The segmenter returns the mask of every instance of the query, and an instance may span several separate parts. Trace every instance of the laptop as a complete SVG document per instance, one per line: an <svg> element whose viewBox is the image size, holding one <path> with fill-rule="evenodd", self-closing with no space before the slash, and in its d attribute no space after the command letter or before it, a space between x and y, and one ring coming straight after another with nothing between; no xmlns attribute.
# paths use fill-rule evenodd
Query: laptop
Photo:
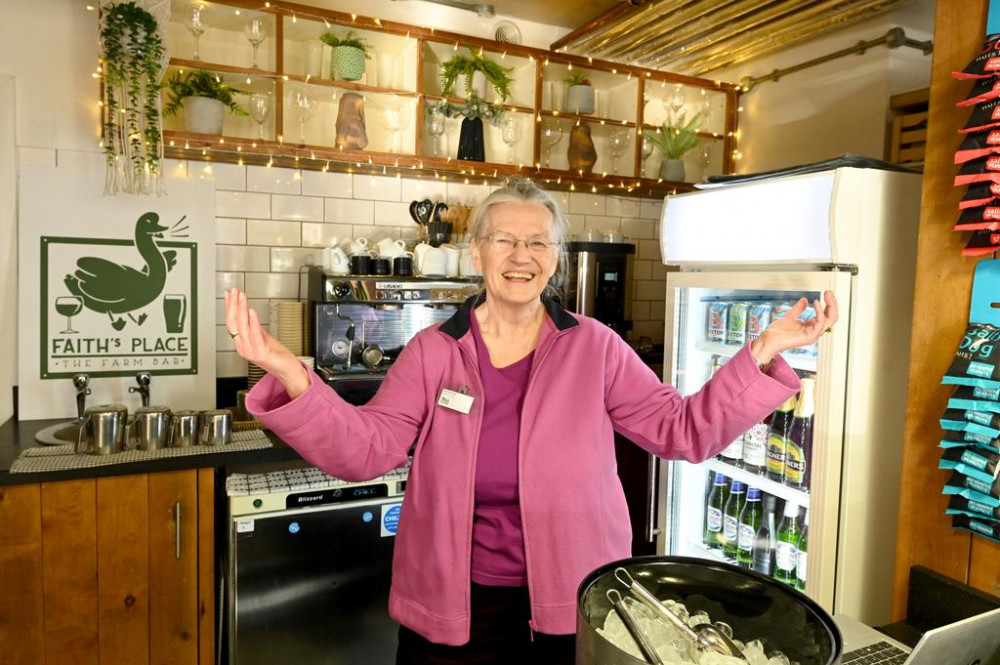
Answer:
<svg viewBox="0 0 1000 665"><path fill-rule="evenodd" d="M1000 665L1000 608L926 631L913 649L846 615L835 615L834 619L842 633L844 646L840 665Z"/></svg>

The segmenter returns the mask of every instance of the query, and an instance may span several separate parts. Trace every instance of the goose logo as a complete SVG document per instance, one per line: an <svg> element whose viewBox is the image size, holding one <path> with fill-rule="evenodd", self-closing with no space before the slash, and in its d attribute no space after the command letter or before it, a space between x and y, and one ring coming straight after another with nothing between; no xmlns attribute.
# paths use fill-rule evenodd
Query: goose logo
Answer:
<svg viewBox="0 0 1000 665"><path fill-rule="evenodd" d="M167 226L156 212L145 212L136 220L131 240L41 236L42 378L60 378L84 370L95 376L128 375L140 370L164 374L197 373L197 244L173 238L187 238L188 225L184 216Z"/></svg>

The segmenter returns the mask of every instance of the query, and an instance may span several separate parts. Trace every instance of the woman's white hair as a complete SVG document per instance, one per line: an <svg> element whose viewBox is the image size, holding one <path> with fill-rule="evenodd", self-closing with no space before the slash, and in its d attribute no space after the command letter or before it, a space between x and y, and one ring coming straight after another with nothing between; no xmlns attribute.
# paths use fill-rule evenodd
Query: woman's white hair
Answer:
<svg viewBox="0 0 1000 665"><path fill-rule="evenodd" d="M542 294L542 298L555 296L563 299L568 269L565 243L569 228L568 220L556 201L543 189L529 179L521 178L510 178L503 187L492 192L474 211L470 226L470 235L481 242L489 226L491 208L499 204L506 203L527 203L539 205L547 209L551 213L553 224L553 240L558 246L559 255L557 268Z"/></svg>

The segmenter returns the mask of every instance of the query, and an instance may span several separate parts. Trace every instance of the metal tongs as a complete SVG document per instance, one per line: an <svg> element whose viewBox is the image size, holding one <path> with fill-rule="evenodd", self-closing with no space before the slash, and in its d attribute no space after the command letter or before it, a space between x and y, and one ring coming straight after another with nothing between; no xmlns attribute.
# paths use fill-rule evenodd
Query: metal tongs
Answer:
<svg viewBox="0 0 1000 665"><path fill-rule="evenodd" d="M614 570L614 577L625 586L641 601L657 614L671 624L701 651L713 651L728 656L743 658L742 654L731 638L724 633L717 627L709 623L699 625L693 629L677 615L659 600L647 589L634 579L625 568L619 567Z"/></svg>
<svg viewBox="0 0 1000 665"><path fill-rule="evenodd" d="M666 665L652 645L647 636L638 624L635 618L624 604L621 594L617 589L609 589L606 594L631 635L638 645L645 658L646 662L656 665Z"/></svg>

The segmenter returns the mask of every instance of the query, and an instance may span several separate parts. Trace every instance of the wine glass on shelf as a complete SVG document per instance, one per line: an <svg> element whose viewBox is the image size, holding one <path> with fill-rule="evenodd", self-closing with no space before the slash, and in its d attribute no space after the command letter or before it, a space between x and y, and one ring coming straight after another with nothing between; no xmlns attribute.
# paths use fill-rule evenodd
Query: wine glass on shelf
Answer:
<svg viewBox="0 0 1000 665"><path fill-rule="evenodd" d="M195 4L190 9L186 22L186 28L192 35L194 39L194 50L192 60L200 60L199 43L200 37L206 30L205 26L201 19L201 13L204 8L201 4Z"/></svg>
<svg viewBox="0 0 1000 665"><path fill-rule="evenodd" d="M57 297L55 301L55 308L57 313L67 318L67 325L65 330L61 331L61 334L75 334L79 333L71 327L71 318L82 311L83 301L81 297L75 296L64 296L62 297Z"/></svg>
<svg viewBox="0 0 1000 665"><path fill-rule="evenodd" d="M394 95L392 101L382 108L380 112L380 118L384 127L391 132L391 139L390 152L400 152L399 143L399 134L408 127L409 119L409 112L405 105Z"/></svg>
<svg viewBox="0 0 1000 665"><path fill-rule="evenodd" d="M544 151L545 166L548 168L551 164L550 157L552 148L560 142L563 132L562 128L558 122L554 120L547 120L542 124L540 140Z"/></svg>
<svg viewBox="0 0 1000 665"><path fill-rule="evenodd" d="M304 131L305 124L314 117L318 109L319 103L308 91L303 90L296 91L292 100L292 110L299 125L300 133L299 141L302 145L306 143Z"/></svg>
<svg viewBox="0 0 1000 665"><path fill-rule="evenodd" d="M686 96L683 87L679 84L675 84L672 89L666 101L666 104L670 110L668 121L672 124L678 123L678 116L686 101Z"/></svg>
<svg viewBox="0 0 1000 665"><path fill-rule="evenodd" d="M507 161L510 165L514 163L515 149L515 145L520 141L522 128L521 119L512 112L504 114L501 124L501 138L508 147Z"/></svg>
<svg viewBox="0 0 1000 665"><path fill-rule="evenodd" d="M266 93L255 92L250 95L248 104L250 117L258 124L258 140L265 139L264 124L268 117L270 110L270 95Z"/></svg>
<svg viewBox="0 0 1000 665"><path fill-rule="evenodd" d="M440 138L445 130L446 124L446 117L440 107L435 105L430 108L427 126L429 132L433 138L433 155L436 157L440 156Z"/></svg>
<svg viewBox="0 0 1000 665"><path fill-rule="evenodd" d="M619 169L619 159L626 151L630 141L631 129L624 128L611 131L608 139L609 147L613 157L613 173L618 175Z"/></svg>
<svg viewBox="0 0 1000 665"><path fill-rule="evenodd" d="M651 138L644 131L641 148L642 164L642 175L644 176L648 160L654 150L654 144Z"/></svg>
<svg viewBox="0 0 1000 665"><path fill-rule="evenodd" d="M267 37L267 27L263 19L255 17L249 20L245 26L244 31L247 39L253 47L253 55L252 68L258 69L258 50L260 45L264 42Z"/></svg>

